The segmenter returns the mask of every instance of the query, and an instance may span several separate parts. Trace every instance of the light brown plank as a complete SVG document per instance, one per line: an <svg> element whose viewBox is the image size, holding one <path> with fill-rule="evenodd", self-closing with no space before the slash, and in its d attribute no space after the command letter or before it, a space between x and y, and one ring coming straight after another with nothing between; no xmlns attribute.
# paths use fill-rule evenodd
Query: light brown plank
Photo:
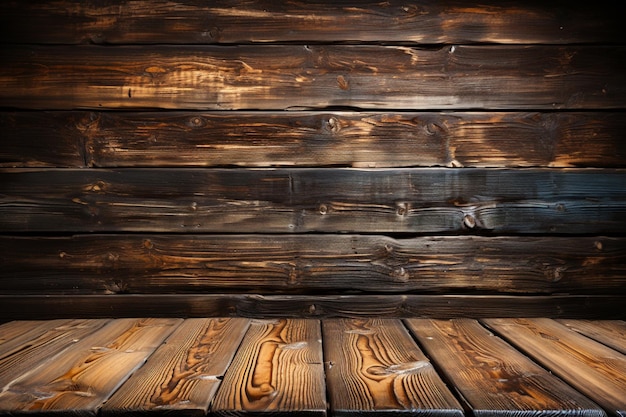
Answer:
<svg viewBox="0 0 626 417"><path fill-rule="evenodd" d="M323 320L324 354L331 413L338 416L361 415L412 415L463 416L462 408L437 374L429 361L412 339L400 321L396 320L366 319L355 319L351 320Z"/></svg>
<svg viewBox="0 0 626 417"><path fill-rule="evenodd" d="M322 345L319 320L282 319L274 321L253 321L235 357L224 378L211 409L215 415L233 416L238 415L262 415L286 414L298 411L298 415L315 416L326 416L325 384L322 360Z"/></svg>
<svg viewBox="0 0 626 417"><path fill-rule="evenodd" d="M610 414L626 414L626 356L573 331L553 320L545 318L533 319L487 319L483 322L542 365L603 407Z"/></svg>
<svg viewBox="0 0 626 417"><path fill-rule="evenodd" d="M0 355L4 355L12 350L21 344L39 336L52 326L59 326L68 321L66 320L51 321L37 320L17 320L4 323L0 326Z"/></svg>
<svg viewBox="0 0 626 417"><path fill-rule="evenodd" d="M483 1L479 3L454 0L440 1L429 0L411 4L399 0L346 2L339 3L329 0L298 2L215 0L208 3L198 0L157 3L146 0L135 1L115 0L104 3L94 0L75 2L65 0L32 2L12 0L0 3L1 42L62 43L192 43L298 41L326 42L331 41L417 42L431 44L451 42L548 43L614 42L622 34L619 17L610 8L584 2L514 2Z"/></svg>
<svg viewBox="0 0 626 417"><path fill-rule="evenodd" d="M152 234L148 235L80 235L69 237L48 237L0 236L0 291L4 294L139 294L213 292L246 292L304 294L308 292L348 291L398 293L414 292L443 294L453 292L515 294L620 294L626 291L626 239L618 237L519 237L444 236L395 239L379 235L322 234L310 235L174 235Z"/></svg>
<svg viewBox="0 0 626 417"><path fill-rule="evenodd" d="M281 318L370 317L400 318L409 317L446 318L475 317L560 317L594 319L624 319L624 297L620 295L576 296L561 295L555 296L435 295L400 294L396 295L378 294L296 295L265 295L252 292L248 294L166 294L126 295L47 295L31 296L0 295L0 316L4 319L44 319L82 317L99 318L111 316L113 311L117 317L136 317L140 316L161 317L181 316L188 317L219 317L228 316Z"/></svg>
<svg viewBox="0 0 626 417"><path fill-rule="evenodd" d="M101 415L124 415L128 413L171 412L188 415L205 415L221 381L249 325L249 320L234 318L216 318L214 319L188 319L183 322L159 349L149 358L148 362L133 375L106 403L101 411Z"/></svg>
<svg viewBox="0 0 626 417"><path fill-rule="evenodd" d="M48 326L37 327L38 333L28 332L23 335L29 338L16 337L13 343L2 344L2 352L0 356L0 388L11 384L16 379L40 365L40 363L49 362L51 358L63 356L65 350L72 347L77 343L102 327L110 321L106 320L90 320L77 319L73 320L54 320L47 322Z"/></svg>
<svg viewBox="0 0 626 417"><path fill-rule="evenodd" d="M306 232L429 233L479 231L494 233L532 233L597 234L626 232L623 216L626 211L626 169L535 169L513 170L429 168L383 169L372 170L339 168L222 169L143 168L110 170L88 169L0 169L0 193L4 196L0 209L0 228L7 232L148 232L285 233Z"/></svg>
<svg viewBox="0 0 626 417"><path fill-rule="evenodd" d="M437 320L409 319L406 323L430 357L470 406L474 416L535 416L547 413L556 416L593 416L600 417L605 414L598 406L563 382L553 376L472 319Z"/></svg>
<svg viewBox="0 0 626 417"><path fill-rule="evenodd" d="M626 46L510 46L458 45L424 49L402 46L354 45L241 45L236 47L144 46L111 47L91 46L70 47L56 46L10 46L0 50L0 59L8 64L0 67L0 106L12 108L69 110L82 108L101 109L143 109L148 108L214 110L270 110L323 109L336 106L347 106L365 109L541 109L617 109L626 107Z"/></svg>
<svg viewBox="0 0 626 417"><path fill-rule="evenodd" d="M571 329L619 351L626 355L626 322L619 320L596 320L592 321L588 320L560 319L559 322Z"/></svg>
<svg viewBox="0 0 626 417"><path fill-rule="evenodd" d="M0 412L19 413L38 411L57 412L70 409L73 415L95 416L99 407L124 381L134 370L141 366L148 356L153 352L181 321L177 319L122 319L113 321L96 332L80 340L61 354L44 361L7 385L0 394Z"/></svg>

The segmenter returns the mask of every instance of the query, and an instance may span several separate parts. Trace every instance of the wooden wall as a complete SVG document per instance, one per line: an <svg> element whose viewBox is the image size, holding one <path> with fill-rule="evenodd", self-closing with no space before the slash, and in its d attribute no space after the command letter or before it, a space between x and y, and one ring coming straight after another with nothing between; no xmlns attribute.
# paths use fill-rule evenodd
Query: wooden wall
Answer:
<svg viewBox="0 0 626 417"><path fill-rule="evenodd" d="M198 1L53 0L30 2L6 0L0 4L0 319L119 316L414 316L447 317L531 316L623 318L626 292L626 48L623 18L611 7L597 2L447 1Z"/></svg>

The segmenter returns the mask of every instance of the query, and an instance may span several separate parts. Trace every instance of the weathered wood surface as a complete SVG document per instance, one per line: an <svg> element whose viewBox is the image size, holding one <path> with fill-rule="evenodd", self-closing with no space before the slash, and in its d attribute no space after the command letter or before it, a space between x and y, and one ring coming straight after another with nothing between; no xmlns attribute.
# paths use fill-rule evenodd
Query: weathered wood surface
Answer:
<svg viewBox="0 0 626 417"><path fill-rule="evenodd" d="M106 403L101 411L101 415L107 416L157 412L161 411L187 415L205 415L221 381L250 323L247 319L230 318L200 319L186 319L167 340L149 359Z"/></svg>
<svg viewBox="0 0 626 417"><path fill-rule="evenodd" d="M12 345L10 350L5 349L4 344L0 357L0 386L5 387L15 380L16 376L30 371L41 362L49 360L57 355L62 354L64 349L70 348L81 340L99 329L109 322L108 320L92 320L77 319L61 322L55 320L47 322L48 327L40 329L36 336L31 332L27 332L23 335L28 336L27 340L21 337L14 338L16 343Z"/></svg>
<svg viewBox="0 0 626 417"><path fill-rule="evenodd" d="M288 233L313 231L332 232L399 232L422 233L477 231L500 233L623 233L626 229L623 219L626 211L626 170L541 169L511 170L426 168L365 170L355 169L286 169L135 169L111 170L33 169L0 169L0 229L9 232L79 232L83 231L134 232L275 232Z"/></svg>
<svg viewBox="0 0 626 417"><path fill-rule="evenodd" d="M8 321L0 325L0 357L3 357L21 344L37 337L44 333L52 326L59 326L68 322L68 320L54 320L50 321L30 320L18 320L16 321Z"/></svg>
<svg viewBox="0 0 626 417"><path fill-rule="evenodd" d="M526 353L555 374L613 414L626 415L626 356L573 331L551 319L543 318L533 319L486 319L485 323L519 349Z"/></svg>
<svg viewBox="0 0 626 417"><path fill-rule="evenodd" d="M436 318L485 317L544 317L590 319L625 319L623 295L540 296L454 295L369 295L365 294L323 295L264 295L249 293L245 294L159 294L125 295L0 295L0 317L5 320L45 319L81 317L91 318L112 317L136 317L140 315L155 317L179 316L190 317L210 317L231 316L257 318L279 318L292 317L309 318L364 317L399 318L414 317Z"/></svg>
<svg viewBox="0 0 626 417"><path fill-rule="evenodd" d="M324 112L170 112L166 113L134 112L27 112L0 112L0 166L95 166L99 167L228 166L266 167L273 166L343 166L366 167L452 166L461 167L626 167L626 143L621 139L626 127L626 117L623 112L572 112L552 113L530 112Z"/></svg>
<svg viewBox="0 0 626 417"><path fill-rule="evenodd" d="M323 321L324 353L331 415L341 416L360 415L400 414L426 416L463 416L462 407L451 393L437 374L430 362L411 338L401 322L396 320L364 319L360 320L327 320Z"/></svg>
<svg viewBox="0 0 626 417"><path fill-rule="evenodd" d="M307 235L153 235L81 235L66 237L0 236L0 291L4 294L115 294L221 292L257 292L269 294L385 292L390 293L456 293L551 294L556 293L583 294L623 294L626 290L626 239L619 237L507 237L447 236L392 239L388 236L331 234Z"/></svg>
<svg viewBox="0 0 626 417"><path fill-rule="evenodd" d="M467 402L475 416L532 416L543 415L548 409L551 415L604 417L604 412L595 404L552 375L483 327L475 319L437 320L409 319L406 323L430 357Z"/></svg>
<svg viewBox="0 0 626 417"><path fill-rule="evenodd" d="M75 415L86 415L95 416L98 409L102 404L146 359L181 321L177 319L120 319L112 322L66 349L61 354L53 355L6 385L0 394L0 412L24 412L62 410L71 409Z"/></svg>
<svg viewBox="0 0 626 417"><path fill-rule="evenodd" d="M227 372L210 410L216 415L230 416L255 414L284 415L297 411L303 415L314 416L326 416L326 398L322 350L322 340L320 322L316 320L283 319L272 321L253 321L232 363Z"/></svg>
<svg viewBox="0 0 626 417"><path fill-rule="evenodd" d="M626 354L626 322L614 320L598 320L594 321L586 320L561 319L557 321L575 331L593 339L625 354Z"/></svg>
<svg viewBox="0 0 626 417"><path fill-rule="evenodd" d="M432 48L367 45L240 45L236 46L156 46L149 48L138 46L103 47L99 46L8 46L0 52L1 61L11 63L0 68L0 106L28 109L119 109L142 108L222 110L263 109L322 109L334 106L347 106L360 108L395 109L606 109L626 107L626 46L510 46L456 45Z"/></svg>
<svg viewBox="0 0 626 417"><path fill-rule="evenodd" d="M621 20L610 3L558 2L484 1L477 5L461 1L423 1L413 5L399 0L384 1L338 1L323 0L300 2L276 2L269 0L246 2L223 0L208 3L198 0L180 0L163 3L117 0L104 3L94 0L77 3L65 0L38 2L25 2L14 0L0 3L0 42L59 43L217 43L290 41L333 42L340 41L446 43L454 42L537 43L554 43L615 42L623 34Z"/></svg>

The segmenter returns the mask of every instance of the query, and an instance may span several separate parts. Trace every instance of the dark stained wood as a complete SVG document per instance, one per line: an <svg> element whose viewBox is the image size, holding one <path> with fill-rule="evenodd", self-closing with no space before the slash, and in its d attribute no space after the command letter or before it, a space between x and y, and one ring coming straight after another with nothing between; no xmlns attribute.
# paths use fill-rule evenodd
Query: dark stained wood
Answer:
<svg viewBox="0 0 626 417"><path fill-rule="evenodd" d="M139 367L154 350L172 331L181 321L176 319L123 319L113 321L96 332L82 339L59 355L54 355L7 384L0 394L0 412L50 411L72 409L73 415L88 415L95 416L99 407L132 372Z"/></svg>
<svg viewBox="0 0 626 417"><path fill-rule="evenodd" d="M406 323L433 361L469 404L474 416L530 416L543 415L547 409L550 415L575 416L603 416L604 412L595 404L543 369L499 338L490 333L474 319L438 320L409 319Z"/></svg>
<svg viewBox="0 0 626 417"><path fill-rule="evenodd" d="M0 169L0 193L4 196L0 209L0 229L9 232L66 232L96 231L119 232L234 232L288 233L313 231L330 232L399 232L422 233L482 231L497 233L581 233L597 234L626 232L626 194L626 170L560 169L509 170L429 168L364 170L355 169L284 169L126 169L120 170Z"/></svg>
<svg viewBox="0 0 626 417"><path fill-rule="evenodd" d="M101 411L101 415L106 416L123 415L154 412L171 412L177 415L205 415L221 381L248 327L249 320L237 318L217 318L215 319L186 319L167 340L149 359L106 403Z"/></svg>
<svg viewBox="0 0 626 417"><path fill-rule="evenodd" d="M434 44L450 42L545 43L615 42L623 33L620 19L608 4L577 2L556 2L484 1L479 4L460 1L422 1L413 5L398 0L384 1L340 1L274 2L270 0L247 2L228 0L205 2L198 0L155 3L147 0L135 1L116 0L103 3L96 0L82 1L78 4L67 0L32 2L14 0L1 2L0 12L1 42L61 43L93 42L98 43L214 43L292 41L332 42L336 41L415 42Z"/></svg>
<svg viewBox="0 0 626 417"><path fill-rule="evenodd" d="M333 106L386 109L609 109L626 107L626 46L510 46L456 45L432 48L366 45L240 45L229 47L156 46L149 48L138 46L105 47L99 46L8 46L0 52L1 61L8 63L0 68L0 106L29 109L122 109L143 108L217 110L266 109L321 109Z"/></svg>
<svg viewBox="0 0 626 417"><path fill-rule="evenodd" d="M334 234L294 235L132 235L81 235L66 237L0 236L0 292L7 294L138 294L213 292L258 292L267 294L346 293L366 292L405 293L455 293L548 294L556 293L583 294L623 294L626 290L626 239L619 237L518 237L443 236L394 239L386 236Z"/></svg>
<svg viewBox="0 0 626 417"><path fill-rule="evenodd" d="M58 355L62 355L64 350L69 348L99 329L109 322L108 320L82 320L77 319L63 322L54 320L47 322L48 328L37 328L39 335L32 332L25 332L24 336L29 335L27 339L16 337L14 343L2 345L2 351L0 355L0 386L4 387L8 385L19 376L37 367L40 363L45 362Z"/></svg>
<svg viewBox="0 0 626 417"><path fill-rule="evenodd" d="M280 318L291 317L312 318L357 317L401 318L410 317L443 318L475 317L542 317L592 319L625 319L623 295L583 296L538 296L452 295L414 295L410 294L394 295L314 295L263 295L251 293L247 294L181 294L103 295L0 295L0 318L5 320L18 319L43 319L84 317L88 318L109 317L135 317L139 316L164 317L178 316L189 317L221 317L226 316Z"/></svg>
<svg viewBox="0 0 626 417"><path fill-rule="evenodd" d="M81 166L86 163L97 167L225 166L267 167L272 166L333 166L378 167L427 166L504 167L623 167L626 163L626 143L621 139L626 127L626 115L622 112L572 112L552 113L530 112L325 112L169 112L165 113L135 112L0 112L0 166Z"/></svg>
<svg viewBox="0 0 626 417"><path fill-rule="evenodd" d="M456 416L464 416L461 406L437 374L429 361L412 339L399 320L363 319L361 320L327 320L323 321L324 349L324 356L331 414L335 416L364 415L383 415Z"/></svg>
<svg viewBox="0 0 626 417"><path fill-rule="evenodd" d="M626 356L575 332L552 320L544 318L534 319L488 319L484 322L515 346L528 354L545 367L600 405L611 414L626 414Z"/></svg>
<svg viewBox="0 0 626 417"><path fill-rule="evenodd" d="M559 322L569 328L621 352L626 355L626 322L615 320L594 320L596 321L584 320L562 319Z"/></svg>
<svg viewBox="0 0 626 417"><path fill-rule="evenodd" d="M298 415L319 416L326 416L326 405L321 332L319 320L284 319L273 321L253 321L234 359L225 376L211 408L213 414L230 416L241 415L286 415L298 410Z"/></svg>

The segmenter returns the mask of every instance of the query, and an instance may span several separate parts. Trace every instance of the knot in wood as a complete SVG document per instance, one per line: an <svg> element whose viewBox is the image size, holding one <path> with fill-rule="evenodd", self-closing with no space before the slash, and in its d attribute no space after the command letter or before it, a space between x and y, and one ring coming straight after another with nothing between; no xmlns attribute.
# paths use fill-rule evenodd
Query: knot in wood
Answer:
<svg viewBox="0 0 626 417"><path fill-rule="evenodd" d="M320 204L318 208L318 212L322 215L324 215L328 213L328 206L325 204Z"/></svg>
<svg viewBox="0 0 626 417"><path fill-rule="evenodd" d="M408 205L405 203L398 203L396 206L396 214L399 216L406 216L408 213Z"/></svg>
<svg viewBox="0 0 626 417"><path fill-rule="evenodd" d="M466 214L463 218L463 225L468 228L471 229L475 228L476 226L476 220L474 216L470 214Z"/></svg>

